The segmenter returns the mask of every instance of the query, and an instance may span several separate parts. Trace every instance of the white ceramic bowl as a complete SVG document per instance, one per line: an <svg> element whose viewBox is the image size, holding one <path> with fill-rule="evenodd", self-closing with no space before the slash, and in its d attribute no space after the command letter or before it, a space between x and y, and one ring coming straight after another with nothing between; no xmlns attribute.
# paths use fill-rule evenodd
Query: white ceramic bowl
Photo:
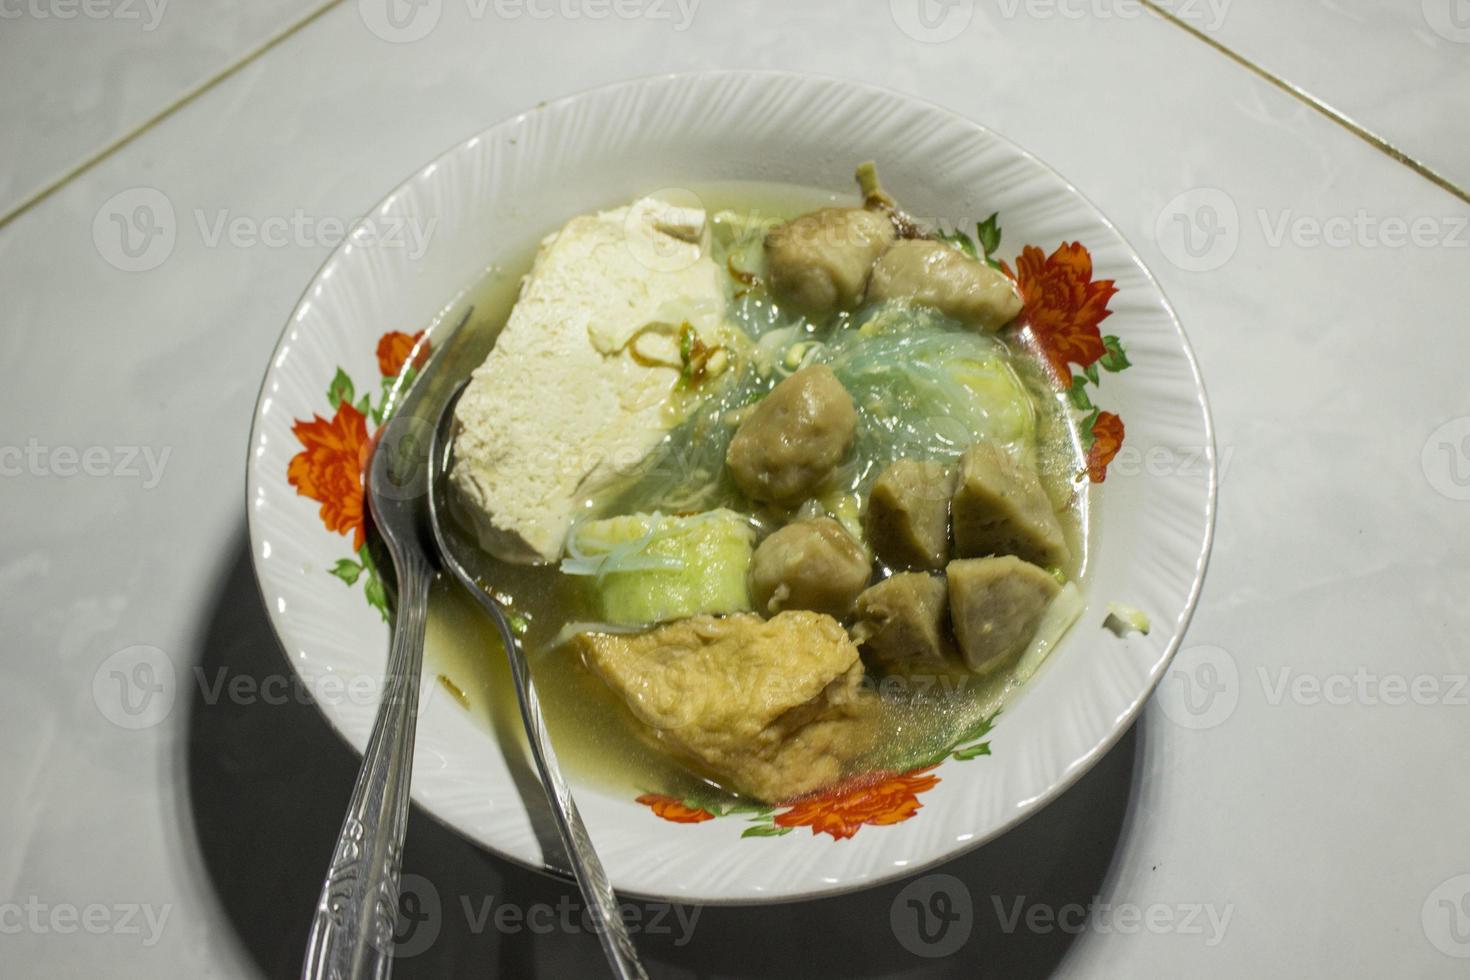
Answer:
<svg viewBox="0 0 1470 980"><path fill-rule="evenodd" d="M1206 400L1187 340L1155 282L1115 228L1065 180L1019 148L975 123L908 97L843 81L774 73L715 73L651 78L566 98L502 122L443 155L406 181L371 214L380 235L353 235L326 263L295 310L267 369L250 439L248 513L254 563L266 605L288 658L344 738L361 751L371 727L389 628L364 598L365 575L352 584L354 543L336 528L352 526L349 478L332 460L358 451L352 413L329 408L327 389L339 368L358 382L357 394L378 389L382 371L375 352L383 335L422 329L491 262L516 255L571 217L654 189L736 179L784 182L849 193L854 163L876 158L888 188L914 213L964 227L995 211L1005 234L999 253L1014 267L1023 244L1049 255L1062 243L1079 242L1090 252L1094 279L1116 283L1105 332L1122 336L1134 366L1123 374L1105 374L1095 400L1126 423L1126 442L1105 483L1094 487L1091 566L1086 611L1067 638L998 718L987 755L946 761L935 770L766 815L707 817L637 802L632 795L583 786L578 801L615 886L624 893L698 902L770 902L840 892L912 873L991 839L1046 804L1090 767L1134 720L1179 644L1200 589L1211 538L1216 488L1213 438ZM473 840L515 861L543 868L542 851L499 745L449 697L430 698L420 722L413 791L414 801ZM1152 619L1152 633L1121 638L1102 628L1110 600L1139 607ZM380 232L407 220L434 229L430 250L420 255ZM334 503L323 509L287 481L288 470L309 442L316 454L299 462L297 478ZM338 424L292 430L319 415Z"/></svg>

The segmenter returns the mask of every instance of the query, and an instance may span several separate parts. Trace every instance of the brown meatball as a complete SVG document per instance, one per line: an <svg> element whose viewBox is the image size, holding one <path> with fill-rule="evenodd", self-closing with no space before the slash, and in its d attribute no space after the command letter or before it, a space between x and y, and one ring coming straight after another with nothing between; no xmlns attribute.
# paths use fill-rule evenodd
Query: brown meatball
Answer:
<svg viewBox="0 0 1470 980"><path fill-rule="evenodd" d="M782 381L761 401L739 427L727 450L727 462L736 485L753 501L791 506L803 502L820 486L851 448L858 418L851 398L829 367L818 365L804 368Z"/></svg>
<svg viewBox="0 0 1470 980"><path fill-rule="evenodd" d="M978 673L987 673L1009 662L1026 649L1051 601L1060 592L1061 586L1047 571L1012 556L954 561L948 566L947 575L952 625L963 657L970 669Z"/></svg>
<svg viewBox="0 0 1470 980"><path fill-rule="evenodd" d="M808 213L772 230L766 238L770 289L777 300L806 313L821 313L854 307L862 300L875 261L895 238L895 230L888 216L864 209L830 208Z"/></svg>
<svg viewBox="0 0 1470 980"><path fill-rule="evenodd" d="M1014 555L1043 567L1064 567L1071 556L1059 522L1034 466L989 443L980 443L971 447L960 460L959 480L951 505L956 556L966 558L993 555Z"/></svg>
<svg viewBox="0 0 1470 980"><path fill-rule="evenodd" d="M856 601L857 622L852 631L853 637L877 664L889 667L938 665L957 658L949 633L949 616L947 587L944 578L921 573L899 573L863 592Z"/></svg>
<svg viewBox="0 0 1470 980"><path fill-rule="evenodd" d="M809 610L841 618L846 616L871 577L871 564L861 545L837 522L829 517L792 523L768 537L755 551L749 570L749 590L756 610L773 615L784 610Z"/></svg>
<svg viewBox="0 0 1470 980"><path fill-rule="evenodd" d="M905 299L937 309L948 316L987 331L997 330L1015 318L1021 311L1022 301L1012 281L998 271L943 242L920 240L906 240L895 244L886 251L874 267L867 297L871 300Z"/></svg>
<svg viewBox="0 0 1470 980"><path fill-rule="evenodd" d="M882 471L872 487L864 524L868 542L880 558L891 566L902 569L942 569L948 560L949 544L949 509L955 483L954 471L940 462L901 459Z"/></svg>

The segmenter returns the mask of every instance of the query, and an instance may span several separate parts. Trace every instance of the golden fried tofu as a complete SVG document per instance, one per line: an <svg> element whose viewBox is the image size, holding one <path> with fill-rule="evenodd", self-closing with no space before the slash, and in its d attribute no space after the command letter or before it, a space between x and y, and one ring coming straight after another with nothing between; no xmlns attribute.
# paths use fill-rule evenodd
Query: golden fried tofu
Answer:
<svg viewBox="0 0 1470 980"><path fill-rule="evenodd" d="M574 641L588 664L625 703L651 736L697 771L742 794L771 803L792 799L835 783L875 744L877 698L861 688L863 670L857 649L840 624L830 616L806 611L787 611L768 621L752 614L688 619L636 635L586 633Z"/></svg>

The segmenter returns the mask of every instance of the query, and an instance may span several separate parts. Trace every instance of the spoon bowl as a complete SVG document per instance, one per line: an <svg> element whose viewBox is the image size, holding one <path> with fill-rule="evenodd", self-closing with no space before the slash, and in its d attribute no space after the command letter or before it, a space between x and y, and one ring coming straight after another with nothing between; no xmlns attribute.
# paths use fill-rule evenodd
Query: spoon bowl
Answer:
<svg viewBox="0 0 1470 980"><path fill-rule="evenodd" d="M596 930L615 975L621 978L647 978L617 906L617 900L558 763L537 696L524 648L501 603L470 568L478 565L478 551L465 545L462 536L454 531L447 493L447 479L452 463L455 410L468 382L460 383L440 413L430 444L428 474L428 511L435 544L443 567L475 598L494 623L508 658L521 716L529 741L532 754L575 876L597 926Z"/></svg>

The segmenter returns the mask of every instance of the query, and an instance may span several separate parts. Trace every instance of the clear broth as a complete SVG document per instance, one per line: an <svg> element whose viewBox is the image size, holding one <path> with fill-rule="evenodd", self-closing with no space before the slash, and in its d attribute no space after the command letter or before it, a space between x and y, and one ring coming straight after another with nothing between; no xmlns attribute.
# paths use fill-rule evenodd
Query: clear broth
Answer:
<svg viewBox="0 0 1470 980"><path fill-rule="evenodd" d="M552 642L566 623L587 621L580 584L552 567L537 568L501 563L485 556L498 594L525 625L523 640L559 760L574 780L618 794L655 792L708 802L736 801L736 795L692 773L644 738L630 712L573 652ZM963 734L1000 709L1021 683L1013 669L981 679L958 669L943 675L868 678L884 705L882 747L862 769L899 769L943 754ZM426 648L429 669L472 717L503 744L526 747L505 653L495 630L472 599L442 578L432 590ZM1038 462L1044 484L1058 506L1074 559L1068 578L1082 586L1087 570L1088 493L1086 481L1079 481L1080 444L1063 402L1032 355L1009 344L1014 368L1037 406ZM517 261L493 267L446 312L443 319L453 323L472 310L466 329L475 331L482 359L508 318L535 253L531 250ZM740 182L697 186L695 190L709 214L728 209L781 219L852 199L804 187ZM465 376L480 362L458 365Z"/></svg>

